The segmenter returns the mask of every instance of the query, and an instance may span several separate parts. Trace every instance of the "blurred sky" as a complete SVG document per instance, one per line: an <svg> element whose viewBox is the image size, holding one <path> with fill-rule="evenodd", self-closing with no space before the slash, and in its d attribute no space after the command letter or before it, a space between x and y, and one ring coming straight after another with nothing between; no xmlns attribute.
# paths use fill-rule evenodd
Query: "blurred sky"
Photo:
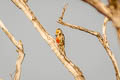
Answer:
<svg viewBox="0 0 120 80"><path fill-rule="evenodd" d="M28 4L41 23L51 36L55 38L55 32L56 28L60 28L63 30L65 37L65 46L67 57L81 69L85 76L86 80L116 80L115 73L112 63L105 50L96 37L84 32L77 30L72 29L61 25L56 22L61 14L62 10L63 7L65 3L69 3L69 5L67 9L64 17L64 21L75 25L79 25L89 29L92 30L98 31L98 32L102 33L102 26L104 18L104 16L102 15L89 5L85 3L80 0L29 0ZM51 49L44 39L43 39L23 12L14 5L11 1L12 0L0 0L0 18L8 29L14 36L17 40L22 40L23 43L26 56L22 65L22 69L21 80L74 80L74 78L63 65L56 56ZM0 78L2 78L5 80L10 80L9 73L13 73L15 69L15 65L18 54L16 51L16 48L2 31L0 28ZM107 25L107 31L108 39L110 43L110 47L114 54L118 62L119 68L120 70L120 45L118 42L116 32L114 28L111 23L110 21ZM106 0L101 0L105 3L107 3Z"/></svg>

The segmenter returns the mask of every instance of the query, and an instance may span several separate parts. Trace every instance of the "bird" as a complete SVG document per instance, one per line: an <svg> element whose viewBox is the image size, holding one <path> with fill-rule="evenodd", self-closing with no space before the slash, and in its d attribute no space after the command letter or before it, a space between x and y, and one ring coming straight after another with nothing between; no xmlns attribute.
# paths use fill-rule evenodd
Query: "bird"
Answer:
<svg viewBox="0 0 120 80"><path fill-rule="evenodd" d="M57 28L56 31L56 42L60 50L63 51L62 55L66 56L65 49L65 37L61 29L59 28Z"/></svg>

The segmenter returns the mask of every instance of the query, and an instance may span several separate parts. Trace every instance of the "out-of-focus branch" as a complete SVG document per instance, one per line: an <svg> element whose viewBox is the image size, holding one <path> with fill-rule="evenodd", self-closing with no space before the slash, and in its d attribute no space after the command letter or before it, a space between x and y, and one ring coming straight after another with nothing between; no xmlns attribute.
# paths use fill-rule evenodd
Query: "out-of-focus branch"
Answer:
<svg viewBox="0 0 120 80"><path fill-rule="evenodd" d="M81 0L89 4L95 8L96 8L97 12L98 11L110 19L112 18L112 15L109 8L103 4L100 0Z"/></svg>
<svg viewBox="0 0 120 80"><path fill-rule="evenodd" d="M75 78L77 80L85 80L85 79L82 72L80 70L77 66L70 61L67 57L62 55L63 52L59 49L56 43L54 38L51 37L48 33L43 27L33 13L27 4L22 0L12 0L13 3L25 13L25 14L33 24L35 28L36 28L39 33L40 31L40 33L43 38L49 45L54 52L58 58L64 65L72 74Z"/></svg>
<svg viewBox="0 0 120 80"><path fill-rule="evenodd" d="M110 4L106 5L99 0L81 0L91 5L92 6L98 11L106 17L110 19L108 20L111 20L116 29L118 36L119 40L120 38L120 0L108 0L108 3Z"/></svg>
<svg viewBox="0 0 120 80"><path fill-rule="evenodd" d="M17 42L14 37L7 29L3 23L4 22L0 21L0 28L4 31L2 32L6 32L5 33L11 41L17 48L16 52L17 51L19 53L18 58L16 62L16 69L15 73L14 80L20 80L21 70L21 65L23 61L24 57L24 52L23 45L21 41L21 40Z"/></svg>
<svg viewBox="0 0 120 80"><path fill-rule="evenodd" d="M120 0L108 0L108 5L107 6L103 5L105 4L103 3L99 0L81 0L87 3L96 8L96 10L97 10L110 20L112 21L113 25L114 25L117 32L118 38L120 41ZM120 80L120 73L118 67L115 67L117 68L113 67L115 68L116 72L116 74L117 80ZM105 36L104 33L103 33L104 38L105 40ZM104 32L105 26L103 29L103 32ZM115 64L117 64L116 61ZM106 39L105 42L107 41ZM107 47L109 47L108 45Z"/></svg>
<svg viewBox="0 0 120 80"><path fill-rule="evenodd" d="M64 14L66 10L66 6L64 6L61 17L59 17L59 19L60 20L56 21L62 25L75 29L86 32L92 35L96 36L105 49L108 55L111 60L115 70L116 74L116 79L119 80L120 80L120 74L117 62L112 52L109 47L106 35L106 24L108 20L108 18L105 18L104 23L103 31L104 29L103 34L103 38L102 35L98 32L94 31L86 29L86 28L74 25L67 23L63 21Z"/></svg>

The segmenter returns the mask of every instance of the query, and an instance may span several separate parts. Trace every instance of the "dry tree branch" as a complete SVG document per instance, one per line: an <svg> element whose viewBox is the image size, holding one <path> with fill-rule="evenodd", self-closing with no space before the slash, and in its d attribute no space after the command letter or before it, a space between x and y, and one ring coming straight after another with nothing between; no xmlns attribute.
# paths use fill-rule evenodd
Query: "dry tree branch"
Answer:
<svg viewBox="0 0 120 80"><path fill-rule="evenodd" d="M110 19L112 18L112 15L109 8L103 4L100 0L81 0L89 4L95 8L97 9L95 10L97 10L104 15Z"/></svg>
<svg viewBox="0 0 120 80"><path fill-rule="evenodd" d="M1 20L0 21L0 27L3 31L8 37L11 41L17 48L17 50L15 51L17 51L19 55L18 54L18 58L16 62L16 69L15 73L14 80L20 80L21 70L21 65L24 59L24 52L23 45L21 41L21 40L17 42L14 37L7 29Z"/></svg>
<svg viewBox="0 0 120 80"><path fill-rule="evenodd" d="M62 55L63 52L59 49L56 43L54 38L52 38L40 23L31 10L27 4L22 0L12 0L13 3L24 12L29 19L33 24L34 26L43 38L48 44L54 52L58 58L64 65L69 71L70 72L71 72L75 79L76 80L85 80L85 79L82 72L80 70L77 66L70 61L67 57Z"/></svg>
<svg viewBox="0 0 120 80"><path fill-rule="evenodd" d="M111 20L113 24L114 25L118 35L119 41L120 39L120 0L108 0L109 5L108 3L108 5L104 5L104 3L103 3L99 0L81 0L91 5L92 6L98 11L106 17L110 19L108 20Z"/></svg>
<svg viewBox="0 0 120 80"><path fill-rule="evenodd" d="M104 20L103 29L102 31L103 31L103 40L104 40L104 44L106 44L107 47L105 47L107 49L107 47L109 48L109 44L107 39L107 35L106 35L106 28L107 26L106 25L109 20L106 16ZM114 58L112 58L112 56L111 57L113 60L112 61L114 64L113 64L116 72L116 80L120 80L120 72L119 72L119 68L117 67L117 63ZM109 52L109 51L106 51ZM111 54L111 55L113 55Z"/></svg>
<svg viewBox="0 0 120 80"><path fill-rule="evenodd" d="M62 25L69 27L73 29L75 29L86 32L92 35L96 36L105 49L108 55L111 60L115 70L116 74L116 79L119 80L120 80L120 74L116 59L115 58L112 52L109 47L106 35L106 24L108 20L108 18L105 18L104 23L103 31L104 29L103 34L103 38L102 35L100 33L95 31L89 30L83 27L70 24L63 21L64 14L66 10L66 4L63 9L61 17L59 17L59 19L60 20L56 21Z"/></svg>
<svg viewBox="0 0 120 80"><path fill-rule="evenodd" d="M62 14L61 16L60 16L58 21L56 22L60 23L60 24L71 28L80 30L88 33L95 36L99 36L97 35L101 36L100 33L92 30L87 30L89 29L79 26L73 25L63 21L64 14L66 10L67 6L66 3L63 9ZM102 40L102 39L101 38L101 40Z"/></svg>
<svg viewBox="0 0 120 80"><path fill-rule="evenodd" d="M105 17L103 26L102 30L103 28L102 32L103 30L103 38L105 43L109 48L108 40L107 39L106 30L107 26L106 25L109 20L107 17Z"/></svg>

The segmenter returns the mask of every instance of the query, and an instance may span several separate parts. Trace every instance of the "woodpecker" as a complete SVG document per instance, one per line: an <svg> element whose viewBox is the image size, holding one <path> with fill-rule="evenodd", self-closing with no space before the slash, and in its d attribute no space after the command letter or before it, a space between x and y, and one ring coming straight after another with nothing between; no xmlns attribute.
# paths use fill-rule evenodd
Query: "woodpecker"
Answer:
<svg viewBox="0 0 120 80"><path fill-rule="evenodd" d="M61 49L62 50L64 54L62 55L66 56L65 49L65 38L63 33L61 29L59 28L57 28L56 31L56 41L58 45L59 49Z"/></svg>

